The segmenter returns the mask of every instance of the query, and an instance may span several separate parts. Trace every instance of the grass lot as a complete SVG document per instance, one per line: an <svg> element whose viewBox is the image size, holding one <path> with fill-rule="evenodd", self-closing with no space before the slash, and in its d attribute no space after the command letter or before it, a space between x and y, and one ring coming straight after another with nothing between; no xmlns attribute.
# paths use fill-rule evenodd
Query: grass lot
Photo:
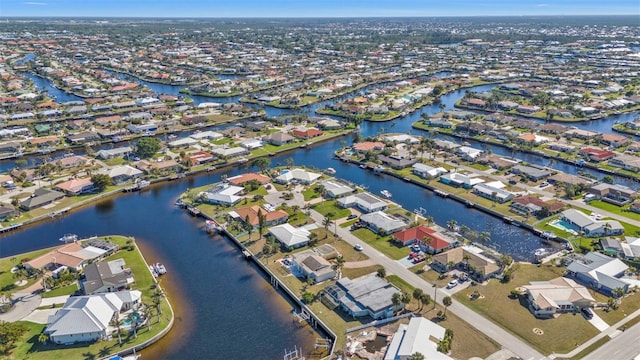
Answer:
<svg viewBox="0 0 640 360"><path fill-rule="evenodd" d="M326 201L313 205L311 208L318 212L324 216L328 216L330 214L334 214L328 217L332 220L339 219L347 216L351 213L349 209L342 208L338 206L335 200L329 200L331 201Z"/></svg>
<svg viewBox="0 0 640 360"><path fill-rule="evenodd" d="M35 360L44 359L90 359L101 358L113 353L143 342L149 339L168 325L172 316L168 303L165 298L162 304L162 315L158 317L154 314L151 318L151 326L150 331L145 327L138 330L138 336L135 340L133 336L122 336L123 343L119 346L117 337L110 341L102 341L91 344L86 343L68 346L55 345L50 343L42 344L38 342L38 336L46 326L27 322L20 322L29 329L23 337L24 341L19 342L12 355L15 359L31 359ZM135 283L134 288L142 291L142 302L151 305L151 285L156 283L151 275L146 264L143 260L142 255L135 246L132 251L122 250L106 259L106 261L123 258L134 275ZM122 246L126 245L127 237L117 236L111 236L106 239Z"/></svg>
<svg viewBox="0 0 640 360"><path fill-rule="evenodd" d="M452 343L452 351L451 356L458 359L467 359L473 357L486 357L500 349L499 345L485 335L468 324L453 314L447 313L447 319L443 321L437 320L437 313L444 309L440 306L428 305L418 312L419 308L419 304L413 297L406 308L411 311L417 312L426 318L431 320L446 328L453 330L454 335L454 339ZM391 275L386 278L404 292L409 294L413 293L414 288L395 275Z"/></svg>
<svg viewBox="0 0 640 360"><path fill-rule="evenodd" d="M380 236L368 229L364 228L353 230L352 234L383 253L396 260L400 259L409 255L410 251L408 247L400 247L393 242L391 236Z"/></svg>
<svg viewBox="0 0 640 360"><path fill-rule="evenodd" d="M79 288L77 283L73 283L68 285L57 288L42 294L42 298L49 298L66 295L70 295L76 292Z"/></svg>
<svg viewBox="0 0 640 360"><path fill-rule="evenodd" d="M515 273L514 279L510 283L504 284L492 279L486 286L476 286L465 289L454 295L457 300L518 336L528 343L535 347L544 354L557 353L566 353L574 349L576 345L584 342L597 334L598 330L587 322L580 314L564 314L555 319L540 320L534 317L529 311L523 298L515 299L509 297L509 292L519 286L528 284L532 281L548 280L562 275L564 268L548 265L540 266L520 264L520 268ZM483 299L471 300L469 296L477 289L484 297ZM535 327L543 330L544 335L537 335L532 331Z"/></svg>
<svg viewBox="0 0 640 360"><path fill-rule="evenodd" d="M312 199L320 197L320 194L316 192L313 188L310 187L302 191L302 193L304 197L304 201L309 201Z"/></svg>
<svg viewBox="0 0 640 360"><path fill-rule="evenodd" d="M634 293L636 294L629 295L623 298L617 309L608 311L600 310L596 310L597 314L609 325L613 325L624 318L629 314L640 308L640 293ZM594 298L597 302L603 303L607 303L608 297L604 295L599 293L595 293Z"/></svg>
<svg viewBox="0 0 640 360"><path fill-rule="evenodd" d="M593 200L589 202L589 206L590 205L603 210L626 217L631 219L640 221L640 214L630 211L626 211L624 207L620 207L616 205L599 200Z"/></svg>
<svg viewBox="0 0 640 360"><path fill-rule="evenodd" d="M0 291L13 292L27 287L34 283L37 280L35 278L27 279L28 280L27 284L21 287L16 287L14 284L17 280L11 272L11 269L18 264L24 259L28 259L30 260L38 257L52 250L54 248L47 248L10 257L7 257L0 259Z"/></svg>

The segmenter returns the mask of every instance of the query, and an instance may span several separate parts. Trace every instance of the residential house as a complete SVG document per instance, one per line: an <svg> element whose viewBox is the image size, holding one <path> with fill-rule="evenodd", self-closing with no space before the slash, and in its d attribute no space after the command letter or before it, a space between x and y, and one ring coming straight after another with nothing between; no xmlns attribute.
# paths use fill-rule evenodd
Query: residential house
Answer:
<svg viewBox="0 0 640 360"><path fill-rule="evenodd" d="M185 156L182 160L182 162L188 164L192 166L200 165L209 162L211 162L217 159L214 155L204 151L196 151Z"/></svg>
<svg viewBox="0 0 640 360"><path fill-rule="evenodd" d="M360 222L362 223L371 230L375 233L382 235L387 235L404 229L407 225L405 222L381 211L376 211L371 213L363 214L360 218Z"/></svg>
<svg viewBox="0 0 640 360"><path fill-rule="evenodd" d="M84 280L80 282L85 295L120 291L125 289L134 283L134 278L131 269L125 267L125 262L122 258L107 262L95 262L88 265L84 268Z"/></svg>
<svg viewBox="0 0 640 360"><path fill-rule="evenodd" d="M487 183L480 183L473 186L473 193L477 195L491 200L500 203L504 203L514 198L515 196L514 194L508 191L503 189L504 186L505 185L498 181L497 182Z"/></svg>
<svg viewBox="0 0 640 360"><path fill-rule="evenodd" d="M355 319L364 316L369 316L375 320L389 318L393 316L396 311L403 308L405 304L394 305L391 300L394 293L400 293L400 289L377 275L377 273L372 273L353 280L347 277L343 277L334 284L326 287L323 293L323 295L328 301L341 308Z"/></svg>
<svg viewBox="0 0 640 360"><path fill-rule="evenodd" d="M484 180L480 178L475 176L475 174L463 174L454 172L440 176L440 182L451 186L458 187L463 187L467 189L471 189L474 186L480 183L484 182Z"/></svg>
<svg viewBox="0 0 640 360"><path fill-rule="evenodd" d="M448 120L441 117L437 117L433 118L429 118L424 120L424 124L428 126L440 128L450 129L453 127L453 123Z"/></svg>
<svg viewBox="0 0 640 360"><path fill-rule="evenodd" d="M628 268L620 259L610 257L600 253L595 252L591 252L575 260L567 267L567 276L575 278L578 282L582 283L591 288L608 296L614 296L615 289L622 289L625 293L629 287L629 283L624 281L622 278Z"/></svg>
<svg viewBox="0 0 640 360"><path fill-rule="evenodd" d="M484 282L491 277L498 275L501 269L494 260L484 255L484 252L479 248L474 246L466 245L465 246L457 247L433 256L433 261L431 265L437 272L447 272L455 268L467 271L471 277L480 282Z"/></svg>
<svg viewBox="0 0 640 360"><path fill-rule="evenodd" d="M273 180L279 184L287 184L291 183L298 184L296 183L307 185L313 184L317 179L321 177L321 174L316 173L304 170L305 169L295 168L296 169L286 170L282 171L280 175Z"/></svg>
<svg viewBox="0 0 640 360"><path fill-rule="evenodd" d="M422 354L425 359L434 360L452 360L452 358L445 354L438 351L438 343L444 339L446 331L443 327L423 317L412 317L408 324L400 324L389 345L388 345L383 360L411 360L416 353Z"/></svg>
<svg viewBox="0 0 640 360"><path fill-rule="evenodd" d="M518 164L519 160L511 158L508 158L493 154L486 154L476 160L478 163L488 165L495 169L499 170L503 170L508 169Z"/></svg>
<svg viewBox="0 0 640 360"><path fill-rule="evenodd" d="M362 212L366 213L370 213L384 210L388 207L388 203L374 196L369 193L364 192L346 196L338 199L337 202L341 207L345 208L354 206Z"/></svg>
<svg viewBox="0 0 640 360"><path fill-rule="evenodd" d="M123 146L125 147L120 147L111 149L107 149L99 150L97 153L97 157L104 160L112 159L118 157L122 157L127 155L133 152L133 149L129 146Z"/></svg>
<svg viewBox="0 0 640 360"><path fill-rule="evenodd" d="M294 271L301 275L302 278L307 279L312 279L313 283L317 284L327 280L333 279L337 274L336 270L329 261L319 254L313 249L309 249L298 253L293 254L291 257Z"/></svg>
<svg viewBox="0 0 640 360"><path fill-rule="evenodd" d="M480 155L484 152L480 149L478 149L471 147L465 146L461 146L456 149L456 154L462 157L464 160L473 162L474 161L480 157Z"/></svg>
<svg viewBox="0 0 640 360"><path fill-rule="evenodd" d="M95 141L100 140L100 136L95 132L91 131L83 131L83 132L67 135L66 139L70 143L74 145L87 143Z"/></svg>
<svg viewBox="0 0 640 360"><path fill-rule="evenodd" d="M529 309L535 316L540 318L551 317L557 314L569 312L575 312L582 308L589 307L596 301L589 292L587 288L577 283L571 279L563 277L559 277L548 281L536 281L522 287L525 291L526 298L529 305Z"/></svg>
<svg viewBox="0 0 640 360"><path fill-rule="evenodd" d="M289 249L298 248L307 245L309 241L310 234L311 234L308 230L303 227L296 228L288 223L283 224L274 226L269 228L269 232L284 248Z"/></svg>
<svg viewBox="0 0 640 360"><path fill-rule="evenodd" d="M323 186L326 196L330 198L337 198L349 194L353 193L357 190L336 180L327 180L320 183Z"/></svg>
<svg viewBox="0 0 640 360"><path fill-rule="evenodd" d="M65 196L64 193L49 189L43 188L37 188L34 192L30 197L20 202L20 208L26 211L29 211L52 203L63 198Z"/></svg>
<svg viewBox="0 0 640 360"><path fill-rule="evenodd" d="M314 128L311 128L307 129L303 129L305 130L297 129L293 130L291 133L293 136L304 139L310 139L316 137L322 136L323 132L320 130Z"/></svg>
<svg viewBox="0 0 640 360"><path fill-rule="evenodd" d="M596 220L592 217L588 216L582 212L574 209L568 209L562 212L562 220L574 226L575 226L574 232L578 233L582 232L586 237L594 237L612 235L619 235L623 233L624 229L618 221L612 220Z"/></svg>
<svg viewBox="0 0 640 360"><path fill-rule="evenodd" d="M544 179L552 175L550 171L531 166L517 165L512 168L511 172L523 176L532 181L539 181Z"/></svg>
<svg viewBox="0 0 640 360"><path fill-rule="evenodd" d="M590 140L595 138L600 135L598 132L596 132L580 129L573 129L573 128L569 130L564 132L564 136L570 139L571 138L575 137L584 140Z"/></svg>
<svg viewBox="0 0 640 360"><path fill-rule="evenodd" d="M0 205L0 221L4 221L2 222L8 221L18 216L19 216L19 210L10 205Z"/></svg>
<svg viewBox="0 0 640 360"><path fill-rule="evenodd" d="M412 165L412 172L420 177L430 179L435 178L439 176L448 172L445 168L441 167L435 168L422 163L416 163Z"/></svg>
<svg viewBox="0 0 640 360"><path fill-rule="evenodd" d="M591 148L584 148L579 151L579 154L586 157L591 161L596 162L600 162L608 160L616 156L616 153L606 150Z"/></svg>
<svg viewBox="0 0 640 360"><path fill-rule="evenodd" d="M387 142L388 141L396 143L413 144L418 144L420 141L420 139L414 136L413 136L406 134L396 134L394 135L385 135L384 138Z"/></svg>
<svg viewBox="0 0 640 360"><path fill-rule="evenodd" d="M202 198L206 203L213 204L218 204L227 206L231 206L235 204L241 200L242 196L237 195L245 190L243 187L235 186L224 183L222 183L214 186L199 194L198 196Z"/></svg>
<svg viewBox="0 0 640 360"><path fill-rule="evenodd" d="M600 183L591 187L587 189L587 193L594 195L596 199L600 199L606 202L612 203L616 205L621 206L632 202L636 195L635 191L627 186L615 184Z"/></svg>
<svg viewBox="0 0 640 360"><path fill-rule="evenodd" d="M565 143L555 142L547 144L547 149L548 149L560 152L568 153L572 153L576 151L576 147Z"/></svg>
<svg viewBox="0 0 640 360"><path fill-rule="evenodd" d="M413 164L417 163L418 159L413 158L405 158L404 156L394 155L386 156L381 154L377 156L380 161L384 164L396 170L405 168L413 165Z"/></svg>
<svg viewBox="0 0 640 360"><path fill-rule="evenodd" d="M156 161L142 160L133 163L133 166L143 171L147 174L149 174L155 171L162 173L175 172L179 171L182 167L175 160L171 159L171 160Z"/></svg>
<svg viewBox="0 0 640 360"><path fill-rule="evenodd" d="M44 332L53 343L68 345L80 342L91 342L101 340L109 340L114 329L110 324L114 321L118 321L121 312L130 309L137 308L141 302L141 292L137 290L102 294L72 297L68 298L66 303L53 315L49 316Z"/></svg>
<svg viewBox="0 0 640 360"><path fill-rule="evenodd" d="M363 153L370 151L380 151L384 150L385 146L385 144L381 142L362 142L354 144L353 145L352 147L356 152Z"/></svg>
<svg viewBox="0 0 640 360"><path fill-rule="evenodd" d="M114 185L121 185L142 178L143 172L140 170L128 165L118 165L111 168L106 169L99 172L108 175Z"/></svg>
<svg viewBox="0 0 640 360"><path fill-rule="evenodd" d="M289 219L289 214L282 210L269 210L260 208L257 204L250 207L242 208L229 212L229 216L246 224L246 222L256 228L260 225L260 216L264 216L264 227L284 223Z"/></svg>
<svg viewBox="0 0 640 360"><path fill-rule="evenodd" d="M593 183L593 180L574 175L563 173L558 173L548 178L547 181L550 183L558 185L585 185Z"/></svg>
<svg viewBox="0 0 640 360"><path fill-rule="evenodd" d="M34 259L28 261L23 264L28 268L37 269L55 270L60 267L65 267L71 271L79 271L92 261L103 258L114 252L115 248L107 246L113 243L103 242L106 244L94 244L90 241L83 244L79 242L73 242L61 246Z"/></svg>
<svg viewBox="0 0 640 360"><path fill-rule="evenodd" d="M230 184L238 186L250 181L257 181L259 184L264 185L270 182L271 178L267 176L251 172L253 173L247 173L228 178L227 180Z"/></svg>
<svg viewBox="0 0 640 360"><path fill-rule="evenodd" d="M630 140L624 136L615 134L609 134L603 133L600 138L600 142L606 145L611 146L617 148L625 145L631 142L631 140Z"/></svg>
<svg viewBox="0 0 640 360"><path fill-rule="evenodd" d="M522 215L529 216L538 216L541 210L546 207L550 214L554 214L564 209L565 204L561 202L547 202L535 197L526 195L514 198L510 205L511 211L515 212Z"/></svg>
<svg viewBox="0 0 640 360"><path fill-rule="evenodd" d="M611 165L617 167L634 172L640 172L640 158L636 156L624 154L620 154L615 157L607 162Z"/></svg>
<svg viewBox="0 0 640 360"><path fill-rule="evenodd" d="M88 193L95 191L95 189L91 178L76 178L57 184L54 188L61 191L67 195L73 196Z"/></svg>
<svg viewBox="0 0 640 360"><path fill-rule="evenodd" d="M279 146L295 142L295 138L292 136L286 133L280 132L276 132L263 137L262 140L265 142L270 144Z"/></svg>
<svg viewBox="0 0 640 360"><path fill-rule="evenodd" d="M424 225L420 225L393 234L393 240L404 246L415 244L419 245L422 251L429 253L440 253L451 248L457 244L457 241L453 239L445 239L445 236L437 231Z"/></svg>

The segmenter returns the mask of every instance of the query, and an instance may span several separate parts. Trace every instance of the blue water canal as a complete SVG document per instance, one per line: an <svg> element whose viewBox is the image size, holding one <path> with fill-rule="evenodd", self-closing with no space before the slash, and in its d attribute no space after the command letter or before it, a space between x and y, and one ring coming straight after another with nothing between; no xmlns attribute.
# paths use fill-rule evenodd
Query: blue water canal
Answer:
<svg viewBox="0 0 640 360"><path fill-rule="evenodd" d="M255 268L243 260L237 250L225 239L207 236L200 220L190 217L173 206L178 195L187 189L218 181L223 173L230 176L254 169L249 167L222 169L217 172L156 186L145 192L119 196L85 208L53 221L3 235L0 241L0 253L2 257L59 244L57 240L64 233L75 233L82 236L109 234L123 234L136 237L144 248L148 260L164 262L170 273L165 285L179 309L176 329L169 338L150 348L147 353L152 358L182 359L195 358L247 358L268 359L281 358L284 349L299 345L309 352L317 334L293 321L290 313L292 306L279 296ZM388 176L376 176L366 170L334 160L333 152L341 146L340 139L271 158L272 165L283 165L289 156L298 165L312 166L321 169L332 167L337 170L337 176L353 183L366 185L372 193L378 194L380 190L387 189L393 194L393 200L409 210L424 207L440 226L453 219L477 232L488 231L492 234L490 246L510 255L517 260L531 260L534 250L543 246L539 238L524 230L453 201L441 198L428 191ZM427 106L419 111L390 123L364 123L360 131L364 136L375 135L381 132L418 132L411 129L411 123L417 121L421 112L433 113L441 110L436 106ZM37 77L33 81L61 101L75 100L72 96L39 81ZM462 89L442 97L442 101L448 109L465 93ZM166 85L146 83L154 91L165 93L178 87L167 90ZM266 108L267 114L271 116L291 111ZM476 91L488 90L493 87L489 85L472 89ZM218 101L206 97L206 101ZM495 152L503 151L496 147Z"/></svg>

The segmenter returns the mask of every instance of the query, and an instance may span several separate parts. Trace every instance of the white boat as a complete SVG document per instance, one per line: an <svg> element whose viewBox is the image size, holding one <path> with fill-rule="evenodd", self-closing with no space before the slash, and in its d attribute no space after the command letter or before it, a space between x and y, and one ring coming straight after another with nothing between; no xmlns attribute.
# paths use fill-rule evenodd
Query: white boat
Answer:
<svg viewBox="0 0 640 360"><path fill-rule="evenodd" d="M160 263L156 263L155 266L156 272L157 270L158 275L163 275L167 273L166 269L164 265Z"/></svg>
<svg viewBox="0 0 640 360"><path fill-rule="evenodd" d="M150 271L151 272L153 277L158 277L159 274L158 273L156 269L153 265L150 265L148 266Z"/></svg>
<svg viewBox="0 0 640 360"><path fill-rule="evenodd" d="M331 168L328 168L324 171L328 174L332 175L336 174L336 170L335 169L330 167Z"/></svg>
<svg viewBox="0 0 640 360"><path fill-rule="evenodd" d="M380 192L384 197L389 198L393 197L392 196L391 192L390 192L387 190L383 190Z"/></svg>
<svg viewBox="0 0 640 360"><path fill-rule="evenodd" d="M535 250L534 255L538 258L540 258L548 255L549 253L550 252L546 249L544 248L540 248Z"/></svg>
<svg viewBox="0 0 640 360"><path fill-rule="evenodd" d="M59 241L66 243L74 242L78 240L78 236L75 234L65 234L63 237L59 238Z"/></svg>

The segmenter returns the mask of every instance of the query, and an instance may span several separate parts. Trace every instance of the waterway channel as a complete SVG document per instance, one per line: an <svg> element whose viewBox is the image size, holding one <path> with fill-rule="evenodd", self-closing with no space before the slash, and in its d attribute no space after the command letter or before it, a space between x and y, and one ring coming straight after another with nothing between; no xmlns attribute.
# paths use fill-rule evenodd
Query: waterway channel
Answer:
<svg viewBox="0 0 640 360"><path fill-rule="evenodd" d="M163 261L170 272L165 282L170 294L177 299L178 324L176 330L165 340L146 351L151 358L185 359L190 358L247 358L268 359L281 358L284 349L298 345L309 351L317 334L293 321L290 313L292 306L279 296L255 268L243 260L238 251L223 238L208 236L203 230L201 221L188 216L173 205L176 198L187 189L218 181L223 173L230 176L253 169L249 166L245 168L233 168L156 186L144 192L118 196L52 221L2 235L0 242L0 253L3 257L48 246L59 245L57 240L63 233L75 233L82 236L109 234L123 234L136 237L145 248L151 249L152 261ZM337 170L337 176L353 183L367 186L371 192L377 194L385 188L393 194L393 200L408 210L422 208L442 226L451 218L477 232L487 231L491 233L490 246L519 260L531 260L534 250L544 246L540 239L529 232L451 200L444 199L428 191L389 176L377 176L366 170L334 160L333 153L341 145L339 139L271 158L272 165L283 165L290 156L295 164L315 167L321 169L332 167ZM386 123L363 123L361 133L365 136L374 135L380 132L408 132L421 113L439 111L438 106L428 106L401 119ZM442 101L448 109L465 93L463 89L443 96ZM471 89L475 91L490 90L492 85ZM271 116L276 112L267 106L267 113ZM147 83L153 90L159 84ZM278 108L277 112L292 112ZM58 92L57 100L64 101ZM51 87L50 92L61 91Z"/></svg>

